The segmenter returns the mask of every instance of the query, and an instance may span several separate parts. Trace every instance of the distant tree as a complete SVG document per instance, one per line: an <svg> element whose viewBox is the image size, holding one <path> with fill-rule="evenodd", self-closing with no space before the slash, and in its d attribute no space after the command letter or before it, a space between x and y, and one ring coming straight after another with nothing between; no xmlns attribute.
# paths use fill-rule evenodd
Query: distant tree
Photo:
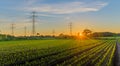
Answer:
<svg viewBox="0 0 120 66"><path fill-rule="evenodd" d="M40 36L40 33L37 33L37 36Z"/></svg>
<svg viewBox="0 0 120 66"><path fill-rule="evenodd" d="M60 38L67 39L72 38L72 36L63 34L64 33L59 34L58 38L59 37Z"/></svg>
<svg viewBox="0 0 120 66"><path fill-rule="evenodd" d="M86 36L88 36L93 32L91 30L87 29L83 30L83 33L82 34Z"/></svg>

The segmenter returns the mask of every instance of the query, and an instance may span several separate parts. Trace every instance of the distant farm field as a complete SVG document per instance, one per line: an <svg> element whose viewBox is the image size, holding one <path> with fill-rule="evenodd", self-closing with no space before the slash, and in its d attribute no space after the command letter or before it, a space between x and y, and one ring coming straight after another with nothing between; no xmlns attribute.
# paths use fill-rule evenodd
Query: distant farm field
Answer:
<svg viewBox="0 0 120 66"><path fill-rule="evenodd" d="M0 66L114 66L114 59L116 48L116 41L114 40L59 40L61 39L57 40L58 39L54 40L30 40L12 41L1 41L0 44Z"/></svg>

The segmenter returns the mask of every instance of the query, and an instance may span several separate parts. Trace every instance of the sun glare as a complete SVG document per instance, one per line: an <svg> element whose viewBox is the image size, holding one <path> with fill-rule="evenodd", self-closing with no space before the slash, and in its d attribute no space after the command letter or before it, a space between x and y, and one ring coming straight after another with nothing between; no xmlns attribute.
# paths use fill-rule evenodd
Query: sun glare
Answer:
<svg viewBox="0 0 120 66"><path fill-rule="evenodd" d="M81 34L80 32L80 36L83 36L82 32Z"/></svg>

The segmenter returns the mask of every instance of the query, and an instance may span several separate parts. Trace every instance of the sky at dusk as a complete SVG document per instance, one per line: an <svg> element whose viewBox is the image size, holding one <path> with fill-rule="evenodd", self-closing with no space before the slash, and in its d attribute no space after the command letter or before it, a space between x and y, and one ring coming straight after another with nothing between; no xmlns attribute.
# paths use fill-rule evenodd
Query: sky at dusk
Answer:
<svg viewBox="0 0 120 66"><path fill-rule="evenodd" d="M82 32L83 30L87 28L92 30L94 32L99 31L97 32L105 31L116 32L116 33L120 32L120 0L0 0L0 28L1 32L7 34L11 34L11 24L14 23L15 29L14 28L15 35L24 35L24 28L26 25L27 29L27 33L29 36L32 32L32 19L31 17L32 11L36 11L36 32L46 35L48 34L52 34L52 30L55 30L55 33L58 34L62 33L67 34L69 34L69 28L68 26L71 21L73 25L73 34L77 34L78 32Z"/></svg>

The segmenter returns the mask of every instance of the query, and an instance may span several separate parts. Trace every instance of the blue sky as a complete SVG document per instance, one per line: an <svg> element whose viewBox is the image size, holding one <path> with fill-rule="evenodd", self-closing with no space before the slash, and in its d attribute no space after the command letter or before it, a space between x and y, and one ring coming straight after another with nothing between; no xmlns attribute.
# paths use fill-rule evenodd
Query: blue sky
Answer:
<svg viewBox="0 0 120 66"><path fill-rule="evenodd" d="M23 35L24 33L24 28L26 25L28 34L31 34L31 16L30 18L32 10L37 12L36 25L36 31L40 33L41 34L51 34L53 29L56 31L56 34L62 33L69 34L68 23L71 22L73 23L73 33L76 34L77 32L81 32L86 28L88 28L94 31L107 31L116 32L120 32L118 28L119 28L120 21L119 16L120 18L120 7L119 0L114 1L112 0L0 0L0 22L1 22L0 26L2 33L5 33L10 34L11 32L10 27L11 25L9 24L14 23L15 25L15 34L18 35Z"/></svg>

